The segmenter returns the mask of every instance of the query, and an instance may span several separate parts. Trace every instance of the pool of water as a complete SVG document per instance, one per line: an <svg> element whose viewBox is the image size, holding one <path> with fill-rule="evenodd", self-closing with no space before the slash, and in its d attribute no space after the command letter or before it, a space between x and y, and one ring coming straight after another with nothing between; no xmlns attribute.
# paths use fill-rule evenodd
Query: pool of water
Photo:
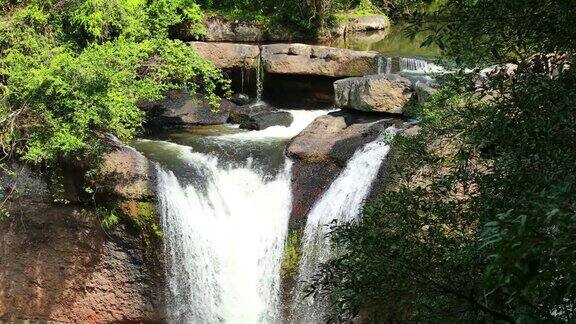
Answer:
<svg viewBox="0 0 576 324"><path fill-rule="evenodd" d="M404 31L405 24L397 24L384 31L364 32L351 33L346 36L322 42L321 45L364 51L375 51L388 56L415 57L429 58L432 59L439 56L440 51L437 46L432 46L422 47L420 46L427 36L425 33L419 34L413 39Z"/></svg>

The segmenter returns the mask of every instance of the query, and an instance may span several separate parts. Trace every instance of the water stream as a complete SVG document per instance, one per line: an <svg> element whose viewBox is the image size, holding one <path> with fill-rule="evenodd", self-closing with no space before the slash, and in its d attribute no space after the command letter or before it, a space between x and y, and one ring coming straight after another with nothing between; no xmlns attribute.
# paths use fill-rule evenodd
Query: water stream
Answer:
<svg viewBox="0 0 576 324"><path fill-rule="evenodd" d="M364 202L370 192L374 180L382 163L391 148L387 143L388 135L395 132L395 128L389 128L382 137L358 149L348 162L345 168L316 203L308 215L307 221L304 231L302 247L302 255L298 269L297 284L292 304L291 323L326 323L326 312L328 308L328 301L323 295L305 297L305 290L310 281L317 272L319 265L329 259L333 252L330 245L329 233L331 224L339 224L357 221Z"/></svg>
<svg viewBox="0 0 576 324"><path fill-rule="evenodd" d="M207 154L192 152L186 147L177 147L181 152L181 158L199 174L194 182L187 183L178 179L174 172L159 168L158 176L159 207L165 238L165 246L168 265L168 309L171 323L271 323L279 322L280 265L291 203L290 184L290 162L286 161L282 169L274 176L267 176L252 166L249 160L244 167L219 167L217 159Z"/></svg>
<svg viewBox="0 0 576 324"><path fill-rule="evenodd" d="M259 131L243 131L233 126L206 127L174 132L162 139L138 141L135 146L156 163L158 206L163 231L167 271L167 310L169 323L281 323L280 304L280 267L291 208L291 188L290 181L291 161L284 156L284 149L288 140L300 132L317 117L329 112L325 110L306 111L291 111L295 121L288 127L278 126Z"/></svg>

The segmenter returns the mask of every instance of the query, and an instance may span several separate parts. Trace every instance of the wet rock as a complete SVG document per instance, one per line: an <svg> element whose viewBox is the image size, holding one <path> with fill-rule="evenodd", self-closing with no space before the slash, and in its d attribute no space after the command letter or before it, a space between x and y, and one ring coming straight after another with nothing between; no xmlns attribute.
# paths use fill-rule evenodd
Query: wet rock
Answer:
<svg viewBox="0 0 576 324"><path fill-rule="evenodd" d="M196 50L200 55L220 68L225 69L239 68L250 69L256 69L258 64L260 50L258 46L254 45L227 43L194 42L193 42L187 43Z"/></svg>
<svg viewBox="0 0 576 324"><path fill-rule="evenodd" d="M262 102L263 103L257 103L241 106L234 110L230 112L227 122L233 124L241 124L255 115L266 112L270 112L274 110L274 108L266 103Z"/></svg>
<svg viewBox="0 0 576 324"><path fill-rule="evenodd" d="M377 64L376 58L377 52L357 51L321 46L317 46L301 44L274 44L262 46L261 52L264 69L267 73L282 74L311 75L337 77L360 76L371 73L376 70Z"/></svg>
<svg viewBox="0 0 576 324"><path fill-rule="evenodd" d="M230 101L240 106L242 106L246 105L251 102L251 98L247 95L242 93L235 93L230 99Z"/></svg>
<svg viewBox="0 0 576 324"><path fill-rule="evenodd" d="M8 205L10 217L0 222L0 322L6 321L10 323L31 320L40 322L51 321L58 323L158 323L165 322L163 315L163 294L164 288L162 263L153 260L161 260L156 255L161 253L152 246L145 247L138 234L121 224L104 231L100 224L100 216L93 211L71 206L26 201Z"/></svg>
<svg viewBox="0 0 576 324"><path fill-rule="evenodd" d="M270 111L266 112L263 112L250 116L242 121L240 124L240 128L251 130L262 130L274 126L283 126L288 127L292 124L293 120L293 116L289 112L281 111Z"/></svg>
<svg viewBox="0 0 576 324"><path fill-rule="evenodd" d="M212 107L207 100L198 95L190 95L190 93L183 91L171 91L167 93L165 100L158 102L140 104L141 108L149 112L149 116L148 127L152 129L161 129L186 126L203 125L216 125L226 123L230 112L239 109L237 105L225 99L221 99L219 107Z"/></svg>
<svg viewBox="0 0 576 324"><path fill-rule="evenodd" d="M405 106L412 97L412 84L408 79L392 74L386 75L375 75L357 78L350 78L339 80L334 83L335 99L335 104L339 107L346 109L351 109L368 112L374 112L398 114L403 114Z"/></svg>
<svg viewBox="0 0 576 324"><path fill-rule="evenodd" d="M293 116L289 112L279 111L273 107L264 102L263 102L242 106L230 113L228 123L239 124L241 129L256 130L262 130L274 126L290 126L293 120Z"/></svg>
<svg viewBox="0 0 576 324"><path fill-rule="evenodd" d="M373 114L365 114L343 111L339 111L318 118L292 140L287 149L287 155L293 159L294 163L292 171L293 205L290 223L291 228L301 228L305 223L305 217L318 198L322 195L349 160L357 149L374 140L389 126L401 122L398 120L387 118Z"/></svg>

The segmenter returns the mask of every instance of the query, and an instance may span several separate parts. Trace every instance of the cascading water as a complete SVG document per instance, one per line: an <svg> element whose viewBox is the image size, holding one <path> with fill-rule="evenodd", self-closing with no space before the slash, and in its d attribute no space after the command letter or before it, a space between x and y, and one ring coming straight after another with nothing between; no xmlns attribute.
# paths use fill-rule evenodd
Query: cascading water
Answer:
<svg viewBox="0 0 576 324"><path fill-rule="evenodd" d="M378 57L377 66L377 74L390 74L392 70L392 58L390 57L380 56Z"/></svg>
<svg viewBox="0 0 576 324"><path fill-rule="evenodd" d="M408 58L404 57L400 59L400 67L401 71L408 71L414 73L428 74L435 73L441 73L445 71L442 67L423 59L415 58Z"/></svg>
<svg viewBox="0 0 576 324"><path fill-rule="evenodd" d="M395 132L395 128L389 128L384 136L366 145L357 151L349 161L346 167L310 211L304 231L302 246L302 257L299 265L296 289L293 298L291 323L321 323L326 322L325 317L329 302L322 296L311 296L305 297L305 288L317 271L320 264L327 261L333 253L328 235L330 230L329 226L335 221L339 224L357 221L364 201L371 190L371 186L383 161L391 148L387 143L387 137Z"/></svg>
<svg viewBox="0 0 576 324"><path fill-rule="evenodd" d="M173 172L159 169L158 176L159 209L162 219L168 268L168 309L170 321L176 323L272 323L279 322L280 265L291 205L290 182L290 162L286 162L283 170L271 179L251 168L249 160L245 167L231 168L220 168L217 160L205 154L189 152L186 147L181 147L183 157L199 176L194 183L185 183L177 178Z"/></svg>
<svg viewBox="0 0 576 324"><path fill-rule="evenodd" d="M257 63L256 76L256 103L258 103L262 102L263 90L264 84L263 86L264 78L264 69L261 56L259 56L258 59Z"/></svg>
<svg viewBox="0 0 576 324"><path fill-rule="evenodd" d="M290 127L273 127L260 131L243 132L232 127L227 128L234 134L208 136L172 135L185 145L162 141L140 140L135 146L156 162L158 206L163 231L167 271L167 313L169 323L282 323L280 308L280 267L291 207L290 162L283 153L286 141L298 133L318 116L328 113L328 110L290 111L295 119Z"/></svg>

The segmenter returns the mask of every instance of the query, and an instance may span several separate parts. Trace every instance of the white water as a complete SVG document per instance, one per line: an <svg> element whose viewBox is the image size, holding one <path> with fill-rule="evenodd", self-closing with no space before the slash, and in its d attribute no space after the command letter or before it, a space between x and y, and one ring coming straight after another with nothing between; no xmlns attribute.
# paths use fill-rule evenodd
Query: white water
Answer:
<svg viewBox="0 0 576 324"><path fill-rule="evenodd" d="M309 125L315 119L320 116L328 114L331 110L286 110L291 113L294 119L292 123L289 127L281 126L274 126L258 131L244 132L219 136L218 139L223 140L255 140L278 139L286 139L291 138L297 135Z"/></svg>
<svg viewBox="0 0 576 324"><path fill-rule="evenodd" d="M444 68L428 61L423 59L413 58L400 58L400 67L401 71L409 71L415 73L428 74L445 72Z"/></svg>
<svg viewBox="0 0 576 324"><path fill-rule="evenodd" d="M262 63L262 59L260 55L257 62L256 77L256 103L262 103L263 87L264 69Z"/></svg>
<svg viewBox="0 0 576 324"><path fill-rule="evenodd" d="M211 155L192 151L190 147L162 141L155 141L171 156L175 157L190 172L187 179L157 165L157 178L158 205L164 236L168 286L167 295L167 310L169 323L278 323L282 321L280 310L280 267L291 208L290 161L286 159L283 167L272 174L266 174L253 165L251 157L244 163L226 164ZM294 120L290 127L273 127L263 130L207 137L211 141L235 141L239 146L244 141L256 141L272 139L288 139L298 134L317 117L329 113L327 110L291 110Z"/></svg>
<svg viewBox="0 0 576 324"><path fill-rule="evenodd" d="M391 148L387 143L386 135L360 148L348 162L346 167L329 188L317 202L309 213L303 236L302 253L298 273L298 280L292 306L292 314L291 323L322 323L326 321L327 300L320 296L316 297L310 296L305 298L304 289L317 271L320 264L327 261L333 253L328 235L330 230L330 225L335 221L339 224L357 221L364 202L371 189L374 180L382 163ZM391 134L395 132L395 128L389 128L386 133Z"/></svg>
<svg viewBox="0 0 576 324"><path fill-rule="evenodd" d="M378 58L377 65L377 74L390 74L392 70L392 58L390 57L379 56Z"/></svg>
<svg viewBox="0 0 576 324"><path fill-rule="evenodd" d="M287 159L284 169L271 179L252 168L250 162L239 168L220 168L216 159L205 154L191 152L190 148L170 143L165 143L180 152L180 157L199 173L203 184L184 183L171 171L158 168L158 185L159 209L164 235L168 272L168 313L170 323L276 323L280 321L279 305L280 287L280 266L291 206L290 177L291 164Z"/></svg>

